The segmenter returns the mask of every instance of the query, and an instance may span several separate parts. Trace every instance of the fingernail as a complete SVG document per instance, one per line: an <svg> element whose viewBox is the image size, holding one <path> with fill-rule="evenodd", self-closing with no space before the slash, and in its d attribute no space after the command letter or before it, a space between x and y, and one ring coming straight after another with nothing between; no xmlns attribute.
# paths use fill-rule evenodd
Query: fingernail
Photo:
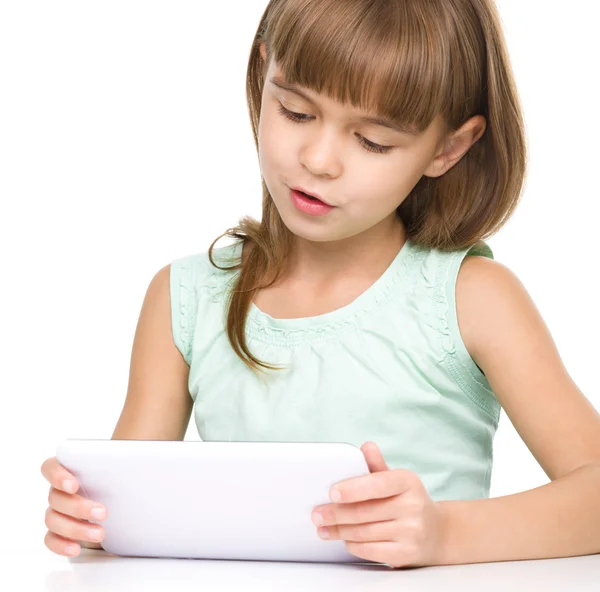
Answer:
<svg viewBox="0 0 600 592"><path fill-rule="evenodd" d="M330 493L330 497L333 502L337 502L340 501L341 497L341 492L336 488L332 488Z"/></svg>
<svg viewBox="0 0 600 592"><path fill-rule="evenodd" d="M91 510L91 516L95 519L101 520L105 518L105 513L106 515L105 509L100 507L97 507Z"/></svg>
<svg viewBox="0 0 600 592"><path fill-rule="evenodd" d="M77 555L79 551L79 546L74 544L72 545L68 545L65 550L68 555Z"/></svg>
<svg viewBox="0 0 600 592"><path fill-rule="evenodd" d="M103 536L102 531L94 529L90 529L88 532L90 538L94 541L101 541Z"/></svg>
<svg viewBox="0 0 600 592"><path fill-rule="evenodd" d="M74 493L75 491L75 483L74 481L70 479L65 479L67 480L64 480L62 485L64 490L68 492L69 493Z"/></svg>

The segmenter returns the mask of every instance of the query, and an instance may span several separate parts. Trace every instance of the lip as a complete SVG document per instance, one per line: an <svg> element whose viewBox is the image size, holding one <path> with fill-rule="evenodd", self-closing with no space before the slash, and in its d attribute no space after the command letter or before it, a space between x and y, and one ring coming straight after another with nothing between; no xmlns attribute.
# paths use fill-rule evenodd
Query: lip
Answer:
<svg viewBox="0 0 600 592"><path fill-rule="evenodd" d="M309 191L308 191L303 188L299 186L294 186L296 187L290 187L292 190L301 192L305 193L310 196L315 198L329 206L334 207L334 206L322 198L319 194Z"/></svg>
<svg viewBox="0 0 600 592"><path fill-rule="evenodd" d="M336 208L327 204L317 199L313 199L296 190L292 189L290 191L290 197L296 209L305 214L311 216L324 216Z"/></svg>

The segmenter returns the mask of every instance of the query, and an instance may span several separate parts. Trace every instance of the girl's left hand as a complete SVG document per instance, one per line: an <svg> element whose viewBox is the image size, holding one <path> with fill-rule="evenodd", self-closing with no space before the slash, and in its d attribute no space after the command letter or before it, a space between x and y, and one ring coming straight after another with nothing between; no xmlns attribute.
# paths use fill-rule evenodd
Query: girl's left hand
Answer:
<svg viewBox="0 0 600 592"><path fill-rule="evenodd" d="M359 558L388 564L395 568L434 565L441 549L443 517L440 505L432 500L417 474L408 470L388 468L378 446L370 441L361 446L371 474L339 482L330 490L330 497L335 503L315 507L312 516L313 523L319 527L318 512L322 517L322 526L317 530L320 537L330 540L343 539L348 551ZM341 495L338 501L333 494L337 489ZM326 529L326 537L321 533Z"/></svg>

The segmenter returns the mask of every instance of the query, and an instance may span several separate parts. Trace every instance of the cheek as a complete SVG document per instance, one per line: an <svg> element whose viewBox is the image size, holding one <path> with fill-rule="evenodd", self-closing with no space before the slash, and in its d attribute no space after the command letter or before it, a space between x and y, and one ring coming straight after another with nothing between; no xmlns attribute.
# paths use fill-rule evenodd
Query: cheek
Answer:
<svg viewBox="0 0 600 592"><path fill-rule="evenodd" d="M284 157L284 151L276 148L286 141L283 138L283 130L279 128L276 121L273 121L272 117L265 113L261 118L259 125L258 138L258 150L260 163L263 176L268 176L273 169L282 165L281 161Z"/></svg>
<svg viewBox="0 0 600 592"><path fill-rule="evenodd" d="M258 132L258 153L260 170L266 186L274 201L278 204L278 196L281 195L282 189L288 178L288 170L292 169L285 163L286 151L281 150L282 141L282 131L272 120L267 117L261 117Z"/></svg>
<svg viewBox="0 0 600 592"><path fill-rule="evenodd" d="M404 167L400 161L393 161L382 166L364 167L359 175L352 175L353 179L349 185L352 189L352 194L360 197L357 203L358 208L382 211L386 211L392 209L398 205L409 190L406 174L404 172Z"/></svg>
<svg viewBox="0 0 600 592"><path fill-rule="evenodd" d="M422 163L412 155L405 153L399 153L398 157L386 165L385 170L379 171L379 173L371 177L373 188L387 203L393 205L396 201L398 206L412 190L421 178L423 173Z"/></svg>

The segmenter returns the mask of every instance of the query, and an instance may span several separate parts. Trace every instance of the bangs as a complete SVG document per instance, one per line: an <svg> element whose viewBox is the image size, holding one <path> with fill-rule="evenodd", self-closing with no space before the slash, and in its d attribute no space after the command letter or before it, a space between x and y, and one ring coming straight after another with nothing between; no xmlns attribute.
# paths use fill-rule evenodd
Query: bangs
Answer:
<svg viewBox="0 0 600 592"><path fill-rule="evenodd" d="M268 51L277 64L288 83L297 84L345 105L349 105L371 115L390 119L409 133L419 135L427 129L439 113L448 118L451 109L450 99L454 94L448 73L450 69L448 48L441 15L435 12L435 2L424 8L420 3L409 1L354 0L343 2L336 0L288 0L273 7L273 26L267 24Z"/></svg>

